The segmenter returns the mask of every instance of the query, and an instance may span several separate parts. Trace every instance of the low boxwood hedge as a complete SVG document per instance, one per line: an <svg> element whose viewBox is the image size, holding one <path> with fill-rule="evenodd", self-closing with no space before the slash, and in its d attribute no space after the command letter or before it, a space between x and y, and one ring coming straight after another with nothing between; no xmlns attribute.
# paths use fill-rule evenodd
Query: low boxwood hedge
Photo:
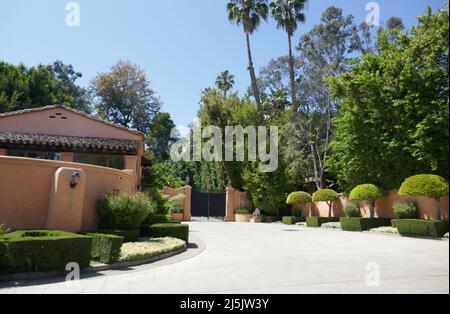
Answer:
<svg viewBox="0 0 450 314"><path fill-rule="evenodd" d="M235 212L236 215L253 215L254 211L253 210L245 209L237 209Z"/></svg>
<svg viewBox="0 0 450 314"><path fill-rule="evenodd" d="M278 219L278 217L274 216L262 215L261 218L262 222L265 223L273 223L277 221Z"/></svg>
<svg viewBox="0 0 450 314"><path fill-rule="evenodd" d="M135 242L139 239L140 235L140 230L138 229L136 230L98 230L97 233L108 235L113 235L121 237L123 237L125 243L131 242Z"/></svg>
<svg viewBox="0 0 450 314"><path fill-rule="evenodd" d="M449 232L449 221L424 220L410 219L399 219L397 220L393 220L392 223L393 226L398 229L399 233L403 236L416 236L423 237L442 238L445 234Z"/></svg>
<svg viewBox="0 0 450 314"><path fill-rule="evenodd" d="M150 230L152 225L156 225L154 224L145 224L141 226L140 231L140 237L144 238L147 237L151 237L151 232ZM169 221L171 222L157 223L160 224L172 224L179 225L182 223L178 221Z"/></svg>
<svg viewBox="0 0 450 314"><path fill-rule="evenodd" d="M147 219L144 224L147 225L151 225L163 223L170 223L174 221L171 216L172 215L150 215Z"/></svg>
<svg viewBox="0 0 450 314"><path fill-rule="evenodd" d="M149 227L149 236L152 238L159 238L170 237L177 238L183 240L187 243L189 242L189 225L183 224L156 224Z"/></svg>
<svg viewBox="0 0 450 314"><path fill-rule="evenodd" d="M93 241L92 242L91 256L92 260L105 264L110 264L118 261L120 257L121 247L124 241L124 237L114 235L93 233L89 233L85 235L92 237Z"/></svg>
<svg viewBox="0 0 450 314"><path fill-rule="evenodd" d="M306 222L306 217L300 217L290 216L286 216L282 218L282 222L285 224L290 225L294 225L298 223L305 222Z"/></svg>
<svg viewBox="0 0 450 314"><path fill-rule="evenodd" d="M0 238L0 251L2 251L0 262L0 269L4 272L26 272L49 271L65 271L66 265L73 262L78 263L81 269L89 267L91 259L91 253L92 237L60 231L38 231L17 231L6 235Z"/></svg>
<svg viewBox="0 0 450 314"><path fill-rule="evenodd" d="M391 219L381 218L373 218L375 219L368 218L348 217L344 217L339 219L341 224L342 230L347 231L366 231L377 228L387 226L391 226Z"/></svg>
<svg viewBox="0 0 450 314"><path fill-rule="evenodd" d="M321 227L321 225L325 223L338 222L340 221L338 217L308 217L306 218L307 226L313 228L317 228Z"/></svg>

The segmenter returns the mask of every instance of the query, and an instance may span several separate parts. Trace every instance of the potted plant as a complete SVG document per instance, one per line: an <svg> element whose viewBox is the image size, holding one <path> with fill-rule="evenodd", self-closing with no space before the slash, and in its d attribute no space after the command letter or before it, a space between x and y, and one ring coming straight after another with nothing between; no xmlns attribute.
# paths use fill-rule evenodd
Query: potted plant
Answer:
<svg viewBox="0 0 450 314"><path fill-rule="evenodd" d="M235 221L239 223L250 223L253 216L254 211L253 210L245 209L237 209L235 212Z"/></svg>
<svg viewBox="0 0 450 314"><path fill-rule="evenodd" d="M166 202L166 206L168 209L169 213L174 220L180 222L184 220L184 210L181 204L185 198L185 194L179 194L174 196L168 197Z"/></svg>

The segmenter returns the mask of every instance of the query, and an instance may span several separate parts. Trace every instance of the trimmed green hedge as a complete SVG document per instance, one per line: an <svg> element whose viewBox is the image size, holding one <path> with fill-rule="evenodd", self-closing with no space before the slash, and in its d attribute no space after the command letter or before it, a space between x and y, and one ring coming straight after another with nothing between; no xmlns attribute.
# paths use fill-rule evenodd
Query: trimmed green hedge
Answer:
<svg viewBox="0 0 450 314"><path fill-rule="evenodd" d="M446 196L449 194L449 184L447 180L441 177L436 175L431 175L423 174L419 175L413 176L405 180L400 189L399 192L400 195L413 196L423 196L433 198L438 198Z"/></svg>
<svg viewBox="0 0 450 314"><path fill-rule="evenodd" d="M312 196L308 193L301 191L297 192L294 192L289 195L287 199L286 204L289 205L304 204L312 202Z"/></svg>
<svg viewBox="0 0 450 314"><path fill-rule="evenodd" d="M111 264L119 260L121 251L121 247L124 241L124 237L113 235L93 233L89 233L85 235L92 237L93 241L92 242L91 256L92 260L105 264Z"/></svg>
<svg viewBox="0 0 450 314"><path fill-rule="evenodd" d="M263 215L261 217L262 222L265 223L273 223L277 221L278 219L279 218L275 216L271 216Z"/></svg>
<svg viewBox="0 0 450 314"><path fill-rule="evenodd" d="M187 243L189 242L189 225L185 224L156 224L149 227L149 236L152 238L159 238L170 237L177 238L183 240Z"/></svg>
<svg viewBox="0 0 450 314"><path fill-rule="evenodd" d="M38 231L17 231L6 235L0 238L0 250L4 253L0 259L0 270L8 272L26 272L49 271L65 271L66 265L73 262L78 263L81 269L89 267L91 259L91 253L92 237L60 231Z"/></svg>
<svg viewBox="0 0 450 314"><path fill-rule="evenodd" d="M410 219L400 219L398 220L393 220L392 225L396 227L402 236L419 236L437 238L442 238L445 234L449 232L449 221L424 220Z"/></svg>
<svg viewBox="0 0 450 314"><path fill-rule="evenodd" d="M237 209L235 212L236 215L253 215L254 211L253 210L243 209Z"/></svg>
<svg viewBox="0 0 450 314"><path fill-rule="evenodd" d="M375 185L371 184L363 184L354 188L351 192L349 197L351 201L374 201L383 196L383 194L381 190Z"/></svg>
<svg viewBox="0 0 450 314"><path fill-rule="evenodd" d="M144 225L151 225L165 223L180 223L172 219L171 215L150 215Z"/></svg>
<svg viewBox="0 0 450 314"><path fill-rule="evenodd" d="M379 218L372 219L368 218L346 217L342 217L340 220L342 230L347 231L366 231L377 228L387 226L391 226L391 219Z"/></svg>
<svg viewBox="0 0 450 314"><path fill-rule="evenodd" d="M325 223L338 222L340 221L338 217L308 217L306 218L307 226L313 228L317 228L321 227L321 225Z"/></svg>
<svg viewBox="0 0 450 314"><path fill-rule="evenodd" d="M306 217L300 217L290 216L286 216L282 218L282 222L285 224L290 225L294 225L298 223L305 222L306 222Z"/></svg>
<svg viewBox="0 0 450 314"><path fill-rule="evenodd" d="M125 243L131 242L135 242L139 239L140 235L140 230L138 229L136 230L98 230L97 232L101 234L110 235L114 235L116 236L123 237Z"/></svg>

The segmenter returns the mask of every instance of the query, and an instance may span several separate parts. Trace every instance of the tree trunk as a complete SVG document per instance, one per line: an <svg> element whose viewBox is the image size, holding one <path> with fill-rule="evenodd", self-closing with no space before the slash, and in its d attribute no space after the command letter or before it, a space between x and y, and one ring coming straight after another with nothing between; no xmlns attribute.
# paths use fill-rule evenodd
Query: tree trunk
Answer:
<svg viewBox="0 0 450 314"><path fill-rule="evenodd" d="M440 221L442 218L442 209L441 202L440 198L435 198L436 206L436 220Z"/></svg>
<svg viewBox="0 0 450 314"><path fill-rule="evenodd" d="M296 97L296 92L295 71L295 62L292 51L292 38L291 34L288 34L289 52L289 65L290 71L291 91L291 100L293 109L297 112L299 108L297 104Z"/></svg>
<svg viewBox="0 0 450 314"><path fill-rule="evenodd" d="M375 201L371 201L370 204L370 219L373 220L375 219L375 208L376 204Z"/></svg>
<svg viewBox="0 0 450 314"><path fill-rule="evenodd" d="M328 202L329 208L329 218L333 217L332 216L332 208L333 202Z"/></svg>
<svg viewBox="0 0 450 314"><path fill-rule="evenodd" d="M252 88L256 103L257 104L258 110L261 110L261 102L260 95L258 87L257 80L253 63L251 51L250 40L250 35L247 31L246 34L247 49L248 55L249 65L248 69L250 73Z"/></svg>

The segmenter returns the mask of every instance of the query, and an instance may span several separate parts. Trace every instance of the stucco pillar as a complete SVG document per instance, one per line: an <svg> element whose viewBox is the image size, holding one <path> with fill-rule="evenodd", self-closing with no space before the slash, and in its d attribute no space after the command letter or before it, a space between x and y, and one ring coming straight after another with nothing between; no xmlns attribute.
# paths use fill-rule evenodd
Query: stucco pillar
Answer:
<svg viewBox="0 0 450 314"><path fill-rule="evenodd" d="M75 154L76 153L66 152L62 152L61 155L61 161L66 162L74 162Z"/></svg>
<svg viewBox="0 0 450 314"><path fill-rule="evenodd" d="M78 232L82 230L83 213L86 184L86 174L82 169L64 168L58 168L54 175L50 191L49 200L49 204L46 225L46 229L57 230L61 230L73 232ZM70 186L72 176L76 171L80 176L78 184L74 187Z"/></svg>
<svg viewBox="0 0 450 314"><path fill-rule="evenodd" d="M5 149L0 148L0 156L7 156L8 152L8 151L9 150Z"/></svg>
<svg viewBox="0 0 450 314"><path fill-rule="evenodd" d="M186 221L191 221L191 201L192 187L190 186L186 186L184 187L183 188L183 192L185 196L183 210L184 208L184 213L183 220Z"/></svg>
<svg viewBox="0 0 450 314"><path fill-rule="evenodd" d="M226 214L225 221L228 222L233 222L235 221L234 206L234 200L236 192L236 191L234 188L230 187L228 187L226 191Z"/></svg>

